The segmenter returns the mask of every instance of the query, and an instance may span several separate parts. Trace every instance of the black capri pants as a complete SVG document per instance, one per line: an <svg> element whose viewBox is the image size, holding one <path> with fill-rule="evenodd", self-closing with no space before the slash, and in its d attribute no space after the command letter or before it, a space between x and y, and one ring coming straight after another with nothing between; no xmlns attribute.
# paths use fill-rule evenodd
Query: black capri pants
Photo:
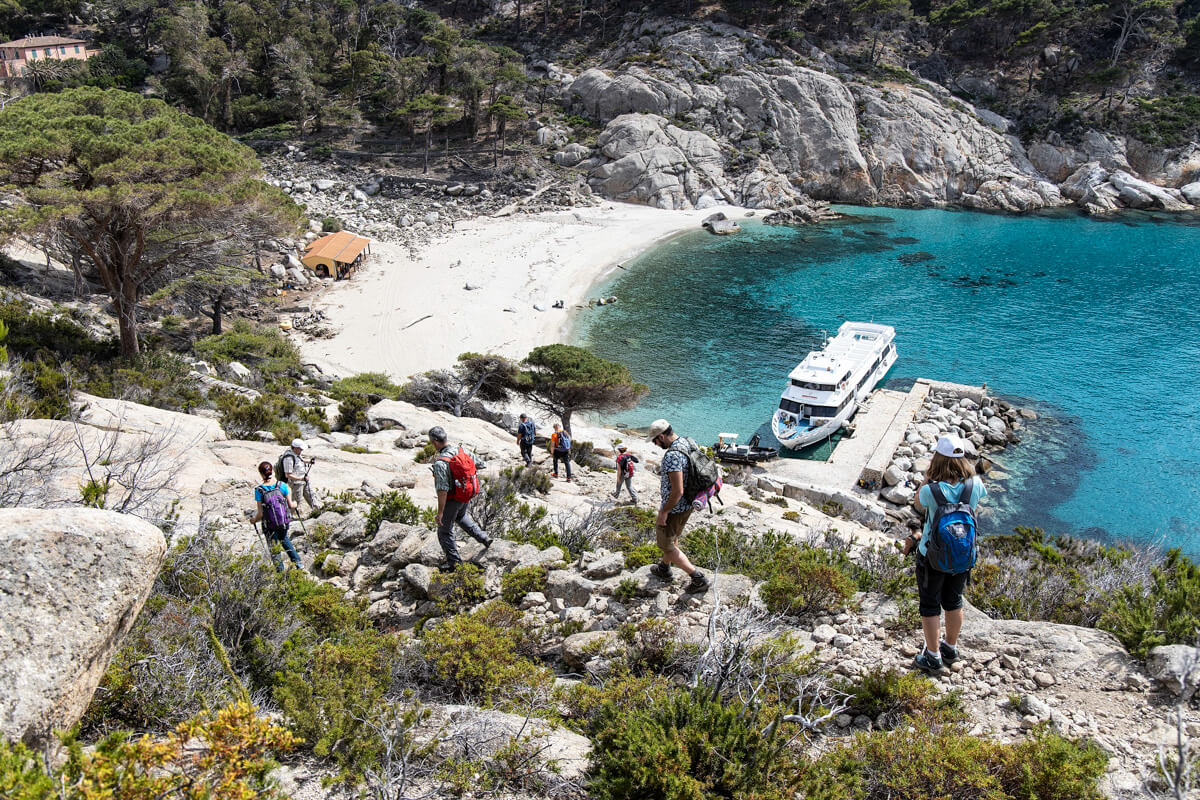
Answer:
<svg viewBox="0 0 1200 800"><path fill-rule="evenodd" d="M963 608L963 593L970 576L970 571L958 574L943 573L929 566L926 557L918 555L916 562L916 573L919 601L919 612L922 617L935 617L940 615L941 611L953 611Z"/></svg>

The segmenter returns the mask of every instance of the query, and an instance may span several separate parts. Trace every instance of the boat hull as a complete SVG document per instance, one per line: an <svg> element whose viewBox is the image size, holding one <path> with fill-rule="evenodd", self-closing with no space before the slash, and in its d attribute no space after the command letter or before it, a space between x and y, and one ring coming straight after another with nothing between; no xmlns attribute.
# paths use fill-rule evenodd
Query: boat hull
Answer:
<svg viewBox="0 0 1200 800"><path fill-rule="evenodd" d="M805 422L794 415L780 409L775 412L771 422L772 432L782 448L793 450L801 449L825 440L829 438L848 422L894 364L898 356L894 348L889 348L875 370L863 384L862 389L856 392L854 399L836 416L815 427L801 429L793 422Z"/></svg>

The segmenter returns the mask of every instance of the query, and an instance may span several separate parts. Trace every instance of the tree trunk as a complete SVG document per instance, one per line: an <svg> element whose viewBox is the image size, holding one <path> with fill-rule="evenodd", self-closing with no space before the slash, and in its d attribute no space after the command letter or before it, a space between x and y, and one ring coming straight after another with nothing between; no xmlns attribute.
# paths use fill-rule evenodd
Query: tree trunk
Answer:
<svg viewBox="0 0 1200 800"><path fill-rule="evenodd" d="M567 408L560 411L560 420L562 423L563 429L573 438L571 427L571 421L573 409Z"/></svg>
<svg viewBox="0 0 1200 800"><path fill-rule="evenodd" d="M519 42L522 32L522 4L521 0L516 0L516 36Z"/></svg>
<svg viewBox="0 0 1200 800"><path fill-rule="evenodd" d="M429 162L432 133L432 125L426 129L424 153L424 167L423 172L427 174L429 171Z"/></svg>
<svg viewBox="0 0 1200 800"><path fill-rule="evenodd" d="M218 335L222 333L222 321L224 298L222 294L218 294L213 300L212 317L212 326L211 331L212 335Z"/></svg>
<svg viewBox="0 0 1200 800"><path fill-rule="evenodd" d="M137 309L137 301L132 291L126 289L114 297L119 326L120 350L122 357L137 356L140 352L140 346L138 336Z"/></svg>

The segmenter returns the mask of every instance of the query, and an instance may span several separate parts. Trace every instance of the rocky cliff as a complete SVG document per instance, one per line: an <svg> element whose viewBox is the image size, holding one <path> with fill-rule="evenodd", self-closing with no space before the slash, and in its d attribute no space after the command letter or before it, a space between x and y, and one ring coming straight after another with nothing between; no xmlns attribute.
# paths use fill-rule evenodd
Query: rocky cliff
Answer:
<svg viewBox="0 0 1200 800"><path fill-rule="evenodd" d="M4 653L0 676L0 736L37 744L43 743L56 730L70 728L82 716L112 656L137 616L150 591L167 546L159 529L142 520L108 511L81 508L42 510L13 508L0 510L0 652Z"/></svg>
<svg viewBox="0 0 1200 800"><path fill-rule="evenodd" d="M592 149L574 142L555 153L555 162L585 169L590 186L604 196L672 208L702 207L724 201L751 207L786 207L807 196L830 201L917 207L954 204L983 209L1025 211L1075 204L1095 214L1126 207L1185 211L1200 194L1197 148L1167 154L1093 133L1078 147L1046 142L1023 143L1010 132L1011 122L955 98L944 87L898 72L898 81L868 81L813 47L801 54L727 25L651 20L627 30L619 45L604 54L599 65L571 80L564 89L564 106L605 126ZM553 134L539 132L539 142L553 142Z"/></svg>

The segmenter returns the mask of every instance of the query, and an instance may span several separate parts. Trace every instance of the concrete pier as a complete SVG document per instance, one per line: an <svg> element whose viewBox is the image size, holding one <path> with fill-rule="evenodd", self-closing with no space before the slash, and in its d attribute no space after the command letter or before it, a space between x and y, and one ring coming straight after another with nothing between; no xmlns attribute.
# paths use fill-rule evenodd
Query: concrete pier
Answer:
<svg viewBox="0 0 1200 800"><path fill-rule="evenodd" d="M881 389L875 391L853 418L854 434L839 441L828 461L816 461L781 458L766 464L759 484L761 488L817 504L836 503L851 517L868 525L883 526L884 518L882 509L874 500L884 472L903 439L907 428L931 391L943 385L920 378L908 392ZM859 489L860 479L865 486L875 486L874 490Z"/></svg>

